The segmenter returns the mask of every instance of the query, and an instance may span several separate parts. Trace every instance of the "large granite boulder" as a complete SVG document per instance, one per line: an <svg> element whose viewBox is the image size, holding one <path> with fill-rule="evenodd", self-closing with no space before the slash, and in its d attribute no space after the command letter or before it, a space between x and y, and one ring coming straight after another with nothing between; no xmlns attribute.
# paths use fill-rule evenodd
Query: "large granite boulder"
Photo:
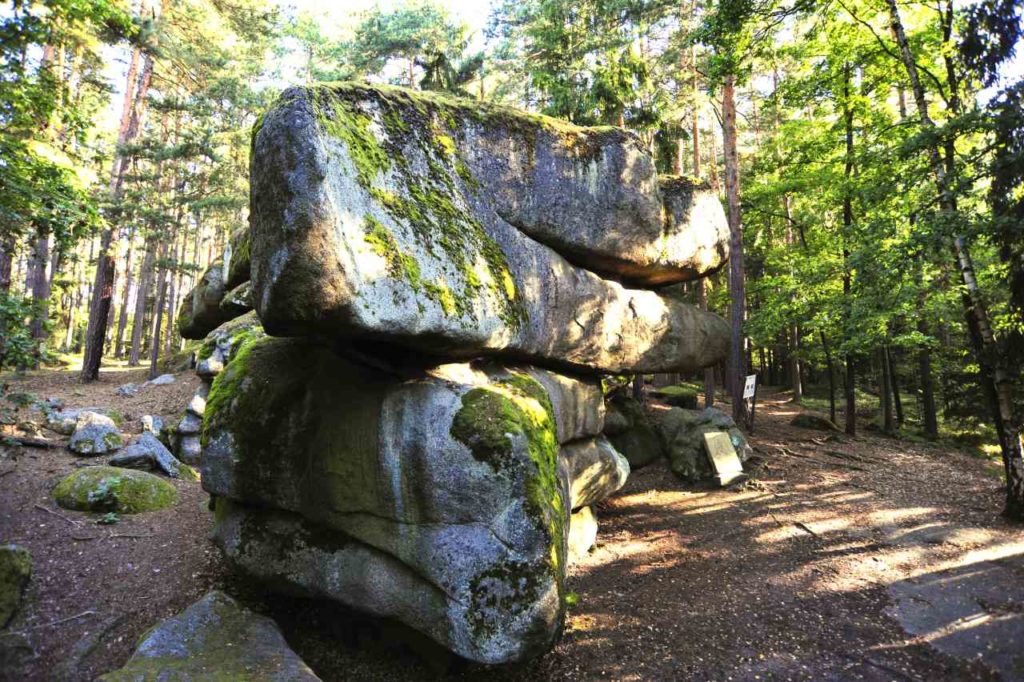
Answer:
<svg viewBox="0 0 1024 682"><path fill-rule="evenodd" d="M76 470L60 481L53 490L54 499L62 507L75 511L108 512L131 514L158 510L175 504L179 498L175 487L158 476L142 471L106 466L94 466Z"/></svg>
<svg viewBox="0 0 1024 682"><path fill-rule="evenodd" d="M238 682L318 682L318 678L288 645L274 621L244 608L229 596L219 591L212 591L181 613L163 621L146 633L124 667L100 677L98 682L200 682L214 680L230 680Z"/></svg>
<svg viewBox="0 0 1024 682"><path fill-rule="evenodd" d="M667 226L664 247L667 252L686 255L676 257L680 269L687 274L685 279L696 279L707 275L719 269L727 262L729 255L730 231L723 207L716 191L708 184L697 183L688 178L676 176L662 176L659 184L664 200Z"/></svg>
<svg viewBox="0 0 1024 682"><path fill-rule="evenodd" d="M657 418L653 420L658 433L662 440L673 472L686 481L695 482L711 480L716 476L708 457L704 442L704 433L720 431L728 434L741 462L745 462L754 453L744 435L730 416L712 407L698 411L673 407L659 412Z"/></svg>
<svg viewBox="0 0 1024 682"><path fill-rule="evenodd" d="M251 178L253 302L269 334L289 336L309 335L382 339L450 357L503 354L548 365L603 372L691 371L723 360L728 346L728 326L720 317L648 290L627 288L573 263L653 283L687 278L695 266L685 247L690 227L662 219L662 201L652 163L634 136L611 129L582 129L501 108L480 107L392 90L347 85L287 90L254 133Z"/></svg>
<svg viewBox="0 0 1024 682"><path fill-rule="evenodd" d="M548 391L529 372L492 363L448 365L406 373L366 365L312 341L263 338L246 341L214 381L204 415L202 484L219 501L214 536L230 561L243 572L304 593L335 600L382 616L400 619L467 659L488 663L519 661L544 652L562 627L566 539L570 503L567 474L559 456L558 434L575 431L556 421L574 411L552 407L566 392Z"/></svg>
<svg viewBox="0 0 1024 682"><path fill-rule="evenodd" d="M234 231L225 249L223 262L225 275L224 280L225 289L229 291L238 287L250 279L250 260L251 232L247 226Z"/></svg>
<svg viewBox="0 0 1024 682"><path fill-rule="evenodd" d="M183 299L176 322L178 330L182 337L188 339L201 339L218 326L230 319L230 313L221 309L220 304L228 290L225 284L223 259L218 259L211 264L194 287Z"/></svg>
<svg viewBox="0 0 1024 682"><path fill-rule="evenodd" d="M604 436L566 444L562 446L561 455L568 473L570 484L571 510L576 510L593 504L606 498L621 488L625 483L630 472L629 461L615 449Z"/></svg>

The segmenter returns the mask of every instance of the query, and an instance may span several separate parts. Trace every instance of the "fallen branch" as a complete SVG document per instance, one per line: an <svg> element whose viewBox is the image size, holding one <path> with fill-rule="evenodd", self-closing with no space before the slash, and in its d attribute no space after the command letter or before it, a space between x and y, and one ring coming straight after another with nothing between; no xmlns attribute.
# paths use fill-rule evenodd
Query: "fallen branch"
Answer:
<svg viewBox="0 0 1024 682"><path fill-rule="evenodd" d="M33 505L38 509L55 516L75 526L79 525L78 521L64 515L39 504Z"/></svg>
<svg viewBox="0 0 1024 682"><path fill-rule="evenodd" d="M801 530L802 530L811 535L817 539L820 539L820 535L814 531L809 527L805 524L801 522L795 522L794 525Z"/></svg>
<svg viewBox="0 0 1024 682"><path fill-rule="evenodd" d="M72 616L49 622L23 628L14 632L25 632L31 630L54 626L96 614L96 611L88 610Z"/></svg>

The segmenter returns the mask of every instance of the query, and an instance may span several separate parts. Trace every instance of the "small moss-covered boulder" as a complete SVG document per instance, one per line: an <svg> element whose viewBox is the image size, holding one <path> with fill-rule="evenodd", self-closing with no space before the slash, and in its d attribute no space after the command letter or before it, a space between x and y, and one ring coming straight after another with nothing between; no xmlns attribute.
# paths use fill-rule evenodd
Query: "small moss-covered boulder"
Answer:
<svg viewBox="0 0 1024 682"><path fill-rule="evenodd" d="M107 466L98 466L80 469L68 475L54 488L53 495L59 505L69 510L99 512L113 512L129 514L159 510L175 504L179 497L174 486L158 476L146 472Z"/></svg>
<svg viewBox="0 0 1024 682"><path fill-rule="evenodd" d="M28 549L13 544L0 547L0 628L6 627L20 606L24 592L32 573L32 559Z"/></svg>
<svg viewBox="0 0 1024 682"><path fill-rule="evenodd" d="M624 456L632 469L638 469L651 463L664 454L662 442L655 431L642 405L624 390L618 390L609 395L606 406L608 415L614 414L613 421L615 427L610 433L606 424L605 434L616 450Z"/></svg>
<svg viewBox="0 0 1024 682"><path fill-rule="evenodd" d="M695 410L698 406L698 394L696 390L686 386L665 386L652 391L651 395L659 399L667 405L687 409Z"/></svg>
<svg viewBox="0 0 1024 682"><path fill-rule="evenodd" d="M796 427L815 430L837 432L841 432L840 427L826 417L812 413L805 412L797 415L791 420L790 424Z"/></svg>
<svg viewBox="0 0 1024 682"><path fill-rule="evenodd" d="M229 596L219 591L212 591L181 613L160 623L144 635L135 652L123 668L100 677L98 682L196 682L221 680L237 682L316 682L320 680L288 645L274 621L244 608Z"/></svg>

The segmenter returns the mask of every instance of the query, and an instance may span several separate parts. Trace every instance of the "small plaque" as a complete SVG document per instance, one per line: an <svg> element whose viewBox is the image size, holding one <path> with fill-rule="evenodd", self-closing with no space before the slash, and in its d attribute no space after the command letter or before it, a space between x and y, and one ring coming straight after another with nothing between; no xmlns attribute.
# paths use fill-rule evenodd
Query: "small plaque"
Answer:
<svg viewBox="0 0 1024 682"><path fill-rule="evenodd" d="M707 432L703 435L706 450L720 485L724 487L744 477L742 466L728 432Z"/></svg>
<svg viewBox="0 0 1024 682"><path fill-rule="evenodd" d="M746 378L743 393L743 399L749 399L755 396L757 374L745 376Z"/></svg>

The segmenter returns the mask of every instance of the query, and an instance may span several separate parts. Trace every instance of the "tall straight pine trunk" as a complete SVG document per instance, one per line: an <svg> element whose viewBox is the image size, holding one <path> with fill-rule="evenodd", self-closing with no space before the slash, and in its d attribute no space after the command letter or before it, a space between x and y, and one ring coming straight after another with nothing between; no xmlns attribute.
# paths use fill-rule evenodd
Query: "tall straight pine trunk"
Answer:
<svg viewBox="0 0 1024 682"><path fill-rule="evenodd" d="M723 142L725 161L725 179L730 237L730 263L729 272L730 294L730 321L732 326L730 355L732 414L738 425L746 421L746 408L742 397L746 371L746 359L743 330L745 307L745 291L742 223L740 209L740 192L736 125L735 74L726 74L723 84Z"/></svg>

